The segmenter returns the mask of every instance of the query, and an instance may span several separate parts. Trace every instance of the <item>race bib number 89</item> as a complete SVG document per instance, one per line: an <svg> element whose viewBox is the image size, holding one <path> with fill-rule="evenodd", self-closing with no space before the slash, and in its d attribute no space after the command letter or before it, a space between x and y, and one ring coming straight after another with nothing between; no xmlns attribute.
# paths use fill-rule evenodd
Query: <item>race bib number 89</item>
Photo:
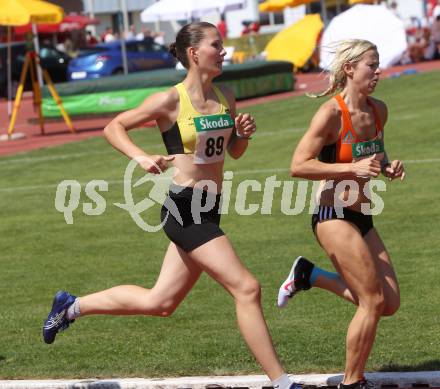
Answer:
<svg viewBox="0 0 440 389"><path fill-rule="evenodd" d="M207 164L222 161L224 158L225 148L229 139L234 123L230 115L228 114L219 114L217 115L211 115L196 117L194 120L196 131L196 146L194 158L194 164Z"/></svg>

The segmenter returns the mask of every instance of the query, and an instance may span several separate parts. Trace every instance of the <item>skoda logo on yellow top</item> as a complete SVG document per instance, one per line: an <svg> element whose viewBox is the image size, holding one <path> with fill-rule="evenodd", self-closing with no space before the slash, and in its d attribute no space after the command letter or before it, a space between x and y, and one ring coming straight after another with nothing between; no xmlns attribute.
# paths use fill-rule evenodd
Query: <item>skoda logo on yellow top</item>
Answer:
<svg viewBox="0 0 440 389"><path fill-rule="evenodd" d="M201 116L194 118L194 120L197 132L227 129L233 127L234 123L230 115L228 114L220 114L216 115Z"/></svg>

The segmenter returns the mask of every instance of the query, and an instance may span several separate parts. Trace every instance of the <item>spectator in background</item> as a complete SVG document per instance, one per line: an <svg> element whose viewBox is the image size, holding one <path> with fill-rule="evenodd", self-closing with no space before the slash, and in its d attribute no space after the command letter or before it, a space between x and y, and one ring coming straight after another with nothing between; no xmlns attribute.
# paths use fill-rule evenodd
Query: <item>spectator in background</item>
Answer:
<svg viewBox="0 0 440 389"><path fill-rule="evenodd" d="M102 41L106 43L114 41L116 38L113 32L113 31L112 27L107 27L103 35L102 40Z"/></svg>
<svg viewBox="0 0 440 389"><path fill-rule="evenodd" d="M157 31L152 34L152 36L154 40L154 42L160 45L164 45L165 43L165 38L164 40L165 33L161 31Z"/></svg>
<svg viewBox="0 0 440 389"><path fill-rule="evenodd" d="M136 29L134 25L130 25L129 28L129 29L125 35L125 39L128 40L132 40L136 39Z"/></svg>
<svg viewBox="0 0 440 389"><path fill-rule="evenodd" d="M251 33L255 34L256 36L259 32L260 26L259 22L255 21L253 21L250 25L249 27L251 31Z"/></svg>
<svg viewBox="0 0 440 389"><path fill-rule="evenodd" d="M401 16L398 11L398 5L396 1L392 1L390 4L390 10L394 15L400 19L401 19Z"/></svg>
<svg viewBox="0 0 440 389"><path fill-rule="evenodd" d="M254 59L258 54L258 51L255 40L255 35L257 35L259 31L260 27L259 23L255 21L243 21L242 24L244 27L242 31L241 36L245 36L248 38L249 52Z"/></svg>
<svg viewBox="0 0 440 389"><path fill-rule="evenodd" d="M107 32L108 27L103 31L105 32L102 32L99 36L99 40L102 42L104 42L104 39Z"/></svg>
<svg viewBox="0 0 440 389"><path fill-rule="evenodd" d="M55 48L51 41L48 39L44 39L41 43L41 44L40 48Z"/></svg>
<svg viewBox="0 0 440 389"><path fill-rule="evenodd" d="M251 31L250 26L251 22L249 21L242 21L243 28L241 32L241 36L245 36L249 34L250 34Z"/></svg>
<svg viewBox="0 0 440 389"><path fill-rule="evenodd" d="M429 44L428 40L425 35L423 30L422 29L417 32L415 39L415 41L410 47L410 57L413 63L414 62L420 62L424 60L425 60L425 55Z"/></svg>
<svg viewBox="0 0 440 389"><path fill-rule="evenodd" d="M74 44L71 38L66 38L64 42L64 52L70 56L73 57L77 54L76 53L74 48Z"/></svg>
<svg viewBox="0 0 440 389"><path fill-rule="evenodd" d="M431 39L435 42L437 50L437 57L439 56L440 52L440 14L438 15L437 15L435 20L431 28Z"/></svg>
<svg viewBox="0 0 440 389"><path fill-rule="evenodd" d="M150 29L146 27L142 27L141 33L140 31L136 36L136 40L143 40L147 38L152 36L152 31Z"/></svg>
<svg viewBox="0 0 440 389"><path fill-rule="evenodd" d="M259 33L260 25L257 21L243 21L242 24L244 26L241 34L242 36L249 35L256 35Z"/></svg>
<svg viewBox="0 0 440 389"><path fill-rule="evenodd" d="M217 25L217 28L223 40L224 39L227 37L227 25L226 23L224 14L222 14L220 20Z"/></svg>
<svg viewBox="0 0 440 389"><path fill-rule="evenodd" d="M426 59L428 54L429 48L429 43L428 39L425 35L425 29L418 29L414 36L409 36L408 43L408 47L403 55L401 60L401 64L415 63L420 62Z"/></svg>
<svg viewBox="0 0 440 389"><path fill-rule="evenodd" d="M90 47L90 46L94 46L98 43L98 39L93 35L92 31L89 31L89 29L86 33L86 45Z"/></svg>
<svg viewBox="0 0 440 389"><path fill-rule="evenodd" d="M27 32L26 32L24 37L25 39L26 51L35 51L34 41L33 39L33 35L31 31Z"/></svg>
<svg viewBox="0 0 440 389"><path fill-rule="evenodd" d="M426 57L427 60L439 59L440 57L440 15L438 15L433 22L431 26L430 35L429 48L428 46Z"/></svg>
<svg viewBox="0 0 440 389"><path fill-rule="evenodd" d="M432 14L432 18L433 24L434 22L439 15L440 17L440 0L437 0L437 2L433 9Z"/></svg>

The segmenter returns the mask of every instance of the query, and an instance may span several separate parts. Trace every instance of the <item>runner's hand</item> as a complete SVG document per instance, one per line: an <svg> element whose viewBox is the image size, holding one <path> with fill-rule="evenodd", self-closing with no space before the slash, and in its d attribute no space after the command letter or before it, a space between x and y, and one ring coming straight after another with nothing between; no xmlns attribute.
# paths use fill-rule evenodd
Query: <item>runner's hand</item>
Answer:
<svg viewBox="0 0 440 389"><path fill-rule="evenodd" d="M389 165L384 168L384 175L390 179L390 181L395 179L396 178L400 177L400 178L402 182L405 177L405 172L404 167L402 161L398 160L393 160Z"/></svg>
<svg viewBox="0 0 440 389"><path fill-rule="evenodd" d="M352 170L355 175L359 177L377 177L381 171L381 166L376 154L352 163Z"/></svg>
<svg viewBox="0 0 440 389"><path fill-rule="evenodd" d="M236 135L240 138L250 138L252 135L256 130L256 126L254 118L251 115L247 113L244 114L240 113L235 117L235 123Z"/></svg>
<svg viewBox="0 0 440 389"><path fill-rule="evenodd" d="M142 156L134 158L143 169L148 172L154 174L160 174L164 172L168 169L169 162L175 159L175 156L171 155L172 156L154 155L148 156Z"/></svg>

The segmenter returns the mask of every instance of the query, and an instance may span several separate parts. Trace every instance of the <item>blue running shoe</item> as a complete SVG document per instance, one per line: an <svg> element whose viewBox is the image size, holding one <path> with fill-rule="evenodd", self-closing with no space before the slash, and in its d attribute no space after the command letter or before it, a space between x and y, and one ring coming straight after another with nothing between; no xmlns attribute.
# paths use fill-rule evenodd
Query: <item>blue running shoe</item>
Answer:
<svg viewBox="0 0 440 389"><path fill-rule="evenodd" d="M303 389L303 386L301 384L297 383L292 383L289 388L290 389Z"/></svg>
<svg viewBox="0 0 440 389"><path fill-rule="evenodd" d="M55 296L53 302L52 308L44 324L43 329L43 336L45 343L50 344L54 342L57 333L64 330L68 328L70 324L74 322L74 320L68 320L66 316L67 310L70 305L74 303L76 297L65 291L58 291Z"/></svg>

